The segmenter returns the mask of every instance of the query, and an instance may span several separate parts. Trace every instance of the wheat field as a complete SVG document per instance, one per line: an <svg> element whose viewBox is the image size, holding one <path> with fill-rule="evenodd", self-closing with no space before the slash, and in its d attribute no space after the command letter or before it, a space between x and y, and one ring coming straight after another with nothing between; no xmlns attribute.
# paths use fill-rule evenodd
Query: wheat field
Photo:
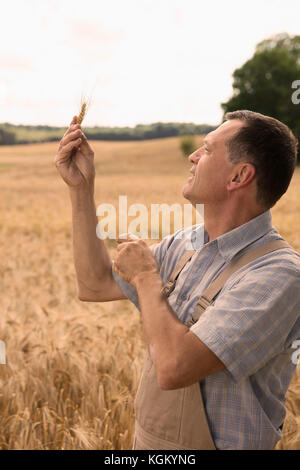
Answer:
<svg viewBox="0 0 300 470"><path fill-rule="evenodd" d="M133 402L138 383L145 347L139 313L129 301L98 303L80 302L77 298L72 252L71 211L67 188L59 176L53 162L58 144L51 143L23 146L0 147L0 232L1 254L0 340L5 341L7 350L7 365L0 365L0 449L131 449L134 429ZM96 206L103 202L117 205L119 195L128 195L128 204L139 202L149 207L151 203L185 204L180 191L189 174L190 164L181 156L177 138L139 142L92 142L97 173L95 198ZM287 193L272 211L273 225L300 252L300 197L300 169L297 170ZM278 449L300 449L300 371L295 376L287 395L287 416L282 440L277 445ZM113 258L116 244L111 240L106 244Z"/></svg>

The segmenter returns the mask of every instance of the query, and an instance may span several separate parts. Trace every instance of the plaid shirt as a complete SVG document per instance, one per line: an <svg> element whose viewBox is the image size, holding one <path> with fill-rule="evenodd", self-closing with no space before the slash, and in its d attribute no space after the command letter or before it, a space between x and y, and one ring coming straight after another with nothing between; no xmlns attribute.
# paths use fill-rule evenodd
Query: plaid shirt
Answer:
<svg viewBox="0 0 300 470"><path fill-rule="evenodd" d="M281 436L280 428L285 416L285 395L296 366L292 360L294 341L300 337L300 255L287 248L265 255L240 269L231 276L212 304L190 329L223 363L226 368L205 378L200 383L208 421L215 444L218 449L273 449ZM178 277L175 288L168 298L169 305L183 324L190 319L200 295L237 255L241 255L254 247L282 238L272 226L271 211L267 211L257 217L212 241L208 241L208 235L203 225L194 226L193 231L204 235L204 245L197 250ZM176 264L186 249L187 243L181 230L151 246L164 283L168 280ZM136 289L112 271L115 279L123 293L140 310Z"/></svg>

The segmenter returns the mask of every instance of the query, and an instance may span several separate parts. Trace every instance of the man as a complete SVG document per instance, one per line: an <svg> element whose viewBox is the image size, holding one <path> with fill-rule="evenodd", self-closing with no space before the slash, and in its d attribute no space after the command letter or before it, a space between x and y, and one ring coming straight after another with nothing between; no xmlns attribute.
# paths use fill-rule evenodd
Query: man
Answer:
<svg viewBox="0 0 300 470"><path fill-rule="evenodd" d="M93 152L74 117L60 144L55 163L62 177L69 186L73 213L73 240L79 299L85 301L108 301L128 298L140 309L148 350L135 403L136 423L134 449L273 449L281 436L280 431L285 415L284 398L295 368L292 358L294 341L300 337L300 256L290 247L285 245L279 234L272 226L270 209L287 190L295 168L298 143L289 129L282 123L270 117L248 111L238 111L226 115L227 121L205 138L204 144L189 157L192 176L183 188L183 196L193 204L204 204L204 226L193 227L195 234L204 234L204 246L187 252L182 230L149 248L143 240L121 239L113 264L102 241L96 237L97 220L94 199L94 179Z"/></svg>

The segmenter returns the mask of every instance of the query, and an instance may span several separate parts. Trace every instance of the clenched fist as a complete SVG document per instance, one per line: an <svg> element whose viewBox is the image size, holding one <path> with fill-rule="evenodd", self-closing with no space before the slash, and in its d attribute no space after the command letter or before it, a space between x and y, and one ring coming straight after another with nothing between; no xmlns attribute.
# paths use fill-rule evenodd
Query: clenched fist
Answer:
<svg viewBox="0 0 300 470"><path fill-rule="evenodd" d="M132 238L129 234L127 239L119 238L118 241L117 253L114 261L113 268L116 273L122 277L125 281L134 286L137 276L150 273L159 274L157 263L148 245L143 240Z"/></svg>

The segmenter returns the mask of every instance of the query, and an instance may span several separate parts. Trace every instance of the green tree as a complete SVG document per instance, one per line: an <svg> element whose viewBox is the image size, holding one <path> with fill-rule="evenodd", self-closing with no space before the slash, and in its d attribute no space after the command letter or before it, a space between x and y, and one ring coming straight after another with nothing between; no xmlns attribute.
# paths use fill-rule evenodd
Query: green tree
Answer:
<svg viewBox="0 0 300 470"><path fill-rule="evenodd" d="M197 148L195 139L193 135L188 135L184 136L181 136L179 140L181 152L183 153L183 156L187 157L197 149L195 148Z"/></svg>
<svg viewBox="0 0 300 470"><path fill-rule="evenodd" d="M15 144L15 136L13 132L10 132L0 127L0 145L8 145Z"/></svg>
<svg viewBox="0 0 300 470"><path fill-rule="evenodd" d="M300 79L300 36L290 36L286 33L282 33L274 36L259 43L252 58L245 63L241 68L235 70L233 74L233 96L226 102L221 105L224 113L240 109L247 109L271 116L283 122L291 128L298 139L300 140L300 104L294 104L292 101L292 94L296 91L292 87L293 82Z"/></svg>

